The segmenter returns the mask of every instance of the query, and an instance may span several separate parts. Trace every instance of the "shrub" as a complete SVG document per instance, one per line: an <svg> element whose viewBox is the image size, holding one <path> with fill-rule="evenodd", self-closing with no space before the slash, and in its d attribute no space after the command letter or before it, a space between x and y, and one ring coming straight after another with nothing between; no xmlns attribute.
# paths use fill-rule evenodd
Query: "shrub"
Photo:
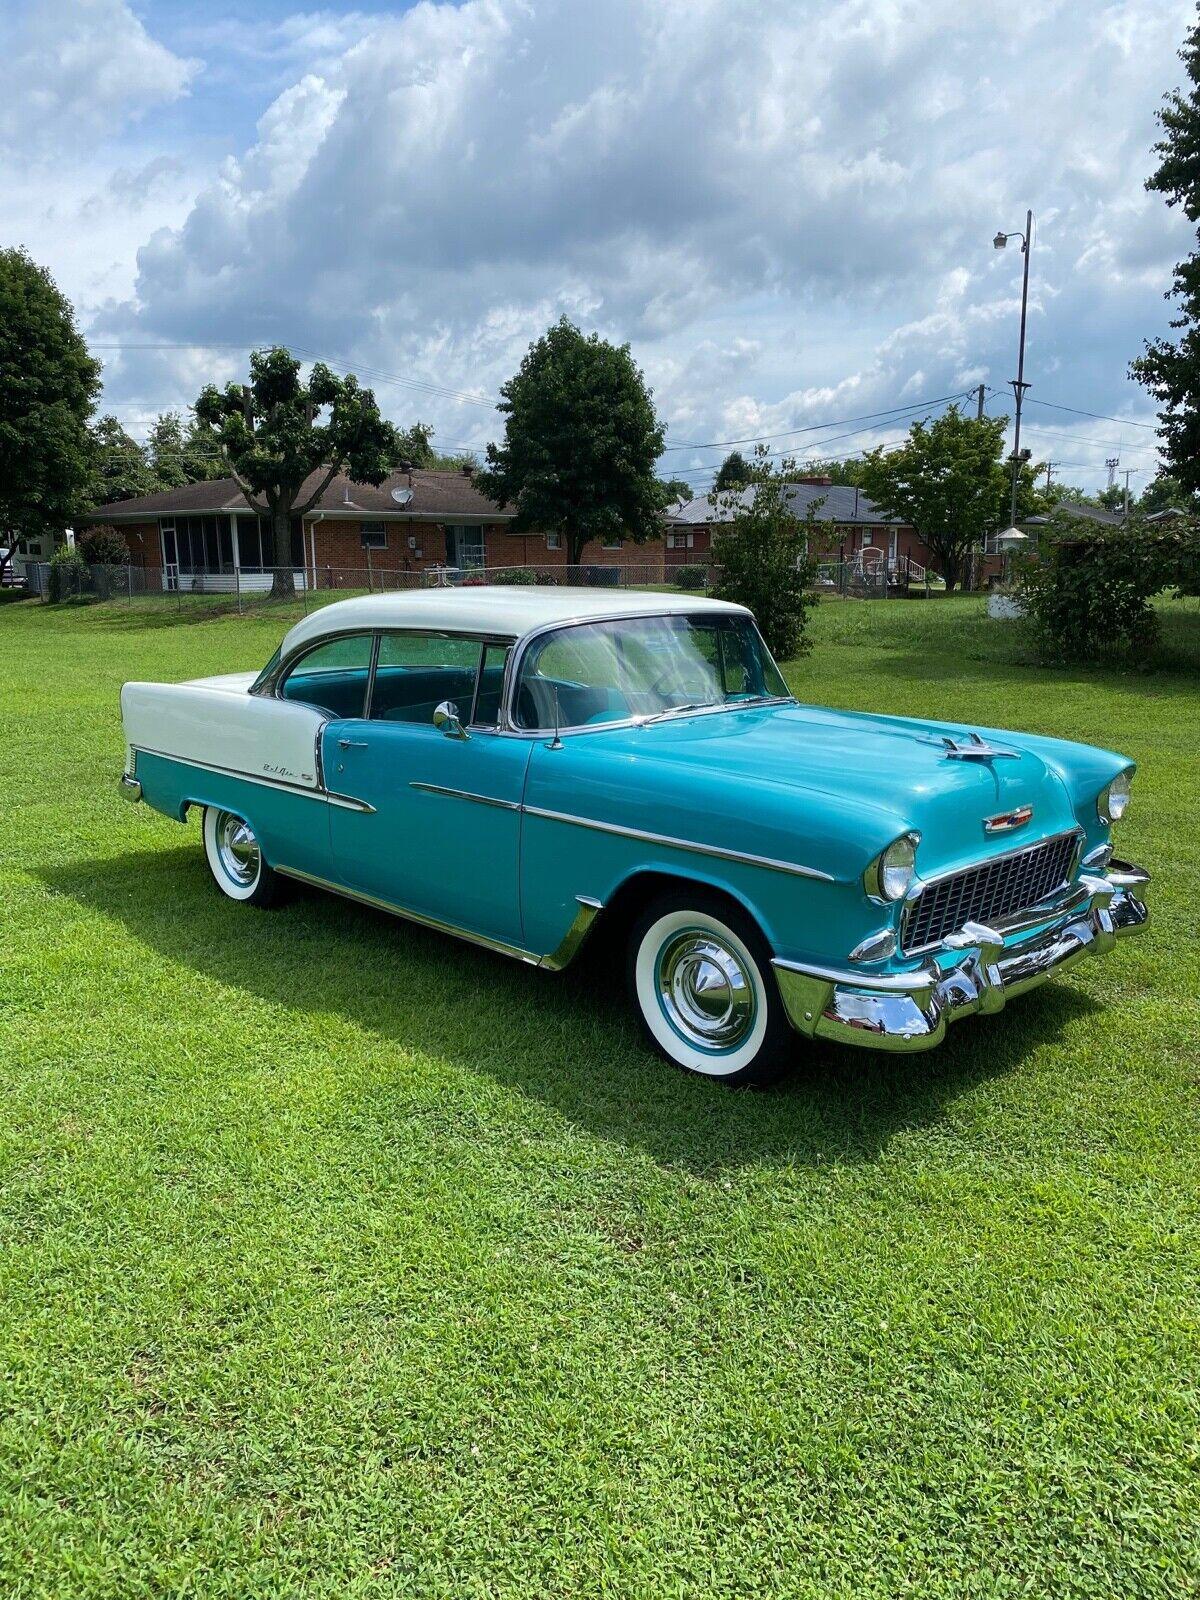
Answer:
<svg viewBox="0 0 1200 1600"><path fill-rule="evenodd" d="M76 540L77 548L88 565L126 565L130 557L126 538L112 525L100 524L83 530Z"/></svg>
<svg viewBox="0 0 1200 1600"><path fill-rule="evenodd" d="M797 517L787 501L788 486L782 471L774 472L761 448L756 453L754 478L750 494L725 496L730 517L714 540L714 562L720 567L716 596L745 605L753 612L769 649L779 661L806 654L812 646L806 636L807 610L818 601L809 591L817 570L807 551L817 545L817 530L812 509L805 520Z"/></svg>
<svg viewBox="0 0 1200 1600"><path fill-rule="evenodd" d="M1072 534L1048 545L1041 559L1025 562L1020 573L1020 596L1031 622L1039 652L1044 661L1110 661L1143 666L1158 636L1158 621L1149 601L1168 586L1180 593L1195 593L1200 565L1200 523L1153 528L1135 523L1125 527Z"/></svg>
<svg viewBox="0 0 1200 1600"><path fill-rule="evenodd" d="M533 585L537 583L537 576L531 569L522 567L499 569L491 575L493 584L508 585Z"/></svg>
<svg viewBox="0 0 1200 1600"><path fill-rule="evenodd" d="M57 603L65 599L76 598L90 588L90 572L87 564L78 550L65 544L53 551L49 566L47 597L51 603Z"/></svg>
<svg viewBox="0 0 1200 1600"><path fill-rule="evenodd" d="M675 576L678 587L684 590L700 590L706 586L707 568L702 565L685 565L677 569Z"/></svg>

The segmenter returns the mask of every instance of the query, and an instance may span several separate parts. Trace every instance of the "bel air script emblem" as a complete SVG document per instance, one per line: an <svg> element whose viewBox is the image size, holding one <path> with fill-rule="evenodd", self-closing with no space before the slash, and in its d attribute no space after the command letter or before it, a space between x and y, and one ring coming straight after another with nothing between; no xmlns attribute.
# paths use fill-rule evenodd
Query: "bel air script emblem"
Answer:
<svg viewBox="0 0 1200 1600"><path fill-rule="evenodd" d="M997 814L984 820L984 833L992 834L1010 831L1023 826L1033 818L1033 806L1023 805L1010 811Z"/></svg>

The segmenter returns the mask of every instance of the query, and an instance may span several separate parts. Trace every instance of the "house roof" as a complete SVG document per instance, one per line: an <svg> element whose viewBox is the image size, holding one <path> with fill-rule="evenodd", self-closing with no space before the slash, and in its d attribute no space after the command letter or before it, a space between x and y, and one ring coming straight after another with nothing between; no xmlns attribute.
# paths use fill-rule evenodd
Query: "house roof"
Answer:
<svg viewBox="0 0 1200 1600"><path fill-rule="evenodd" d="M842 524L903 525L903 519L886 514L879 506L860 490L845 485L822 485L795 483L786 487L787 504L796 515L805 518L812 507L816 521ZM736 507L748 507L755 490L750 486L734 495L706 496L697 497L671 513L667 519L669 524L680 526L696 526L731 521Z"/></svg>
<svg viewBox="0 0 1200 1600"><path fill-rule="evenodd" d="M329 634L361 629L408 627L519 638L539 627L574 622L649 615L711 613L742 614L745 607L697 596L622 592L561 586L527 586L477 585L469 587L438 587L364 596L326 605L297 623L283 638L282 653L286 656L296 647Z"/></svg>
<svg viewBox="0 0 1200 1600"><path fill-rule="evenodd" d="M1086 521L1105 526L1115 526L1123 524L1125 520L1123 513L1111 511L1099 505L1087 502L1076 502L1064 500L1057 503L1053 509L1053 515L1063 515L1072 520Z"/></svg>
<svg viewBox="0 0 1200 1600"><path fill-rule="evenodd" d="M501 511L494 502L483 495L463 472L416 469L412 473L394 472L378 486L361 484L340 473L333 478L313 510L329 516L409 521L413 520L510 521L514 514L512 508ZM228 512L250 512L247 502L232 477L186 485L97 507L83 520L108 522L158 519L163 516ZM302 501L314 490L321 474L313 473L306 479L298 498ZM412 488L412 500L402 506L392 495Z"/></svg>

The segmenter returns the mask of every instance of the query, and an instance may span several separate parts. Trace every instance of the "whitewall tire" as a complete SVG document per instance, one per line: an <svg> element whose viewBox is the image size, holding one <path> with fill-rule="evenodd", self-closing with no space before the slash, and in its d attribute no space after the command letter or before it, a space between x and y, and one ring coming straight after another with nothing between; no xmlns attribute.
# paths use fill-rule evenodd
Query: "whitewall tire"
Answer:
<svg viewBox="0 0 1200 1600"><path fill-rule="evenodd" d="M665 895L646 908L634 926L629 950L628 979L633 1000L650 1043L668 1060L687 1071L732 1085L768 1082L786 1066L786 1048L791 1038L762 933L739 907L712 892L699 888Z"/></svg>
<svg viewBox="0 0 1200 1600"><path fill-rule="evenodd" d="M236 901L265 908L280 904L284 896L284 881L272 870L263 857L258 839L249 823L235 813L214 807L206 807L203 812L202 829L206 859L216 885L228 897Z"/></svg>

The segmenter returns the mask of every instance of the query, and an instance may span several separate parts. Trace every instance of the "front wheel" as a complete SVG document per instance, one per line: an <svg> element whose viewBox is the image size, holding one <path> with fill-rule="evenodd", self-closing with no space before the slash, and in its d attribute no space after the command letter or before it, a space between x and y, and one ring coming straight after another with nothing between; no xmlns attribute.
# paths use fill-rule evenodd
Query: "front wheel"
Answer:
<svg viewBox="0 0 1200 1600"><path fill-rule="evenodd" d="M203 811L202 830L207 863L218 888L231 899L262 908L272 908L282 903L286 896L286 883L264 860L257 837L248 822L233 812L207 806Z"/></svg>
<svg viewBox="0 0 1200 1600"><path fill-rule="evenodd" d="M716 894L700 889L663 895L646 908L632 930L628 959L628 979L632 997L652 1045L672 1063L688 1071L736 1086L772 1082L785 1069L791 1035L770 966L769 950L759 929L741 909Z"/></svg>

